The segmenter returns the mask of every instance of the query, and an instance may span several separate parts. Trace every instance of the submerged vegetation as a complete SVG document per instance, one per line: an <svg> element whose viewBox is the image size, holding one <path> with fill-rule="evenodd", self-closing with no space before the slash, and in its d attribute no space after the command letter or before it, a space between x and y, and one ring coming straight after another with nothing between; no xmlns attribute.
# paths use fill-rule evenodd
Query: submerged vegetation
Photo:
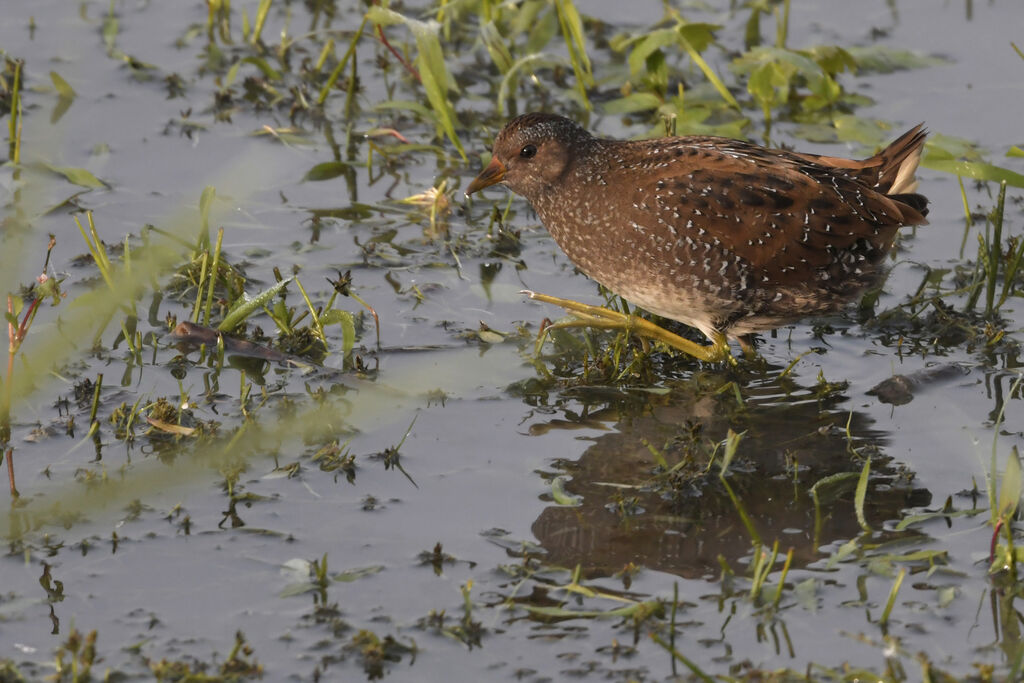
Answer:
<svg viewBox="0 0 1024 683"><path fill-rule="evenodd" d="M372 681L402 669L441 672L452 648L475 654L450 668L475 681L485 669L529 680L594 674L617 680L915 680L1014 680L1024 669L1019 633L1021 476L1011 402L1021 399L1019 301L1024 288L1019 145L989 151L934 130L923 162L937 191L959 185L964 245L921 263L905 243L896 264L920 280L915 292L871 292L851 315L815 322L810 342L779 330L778 352L727 366L707 366L620 333L538 324L552 309L527 304L518 293L527 277L582 291L520 200L463 201L459 193L504 118L530 110L552 110L637 135L676 133L759 137L765 143L844 143L866 154L889 138L895 124L862 114L875 103L862 83L894 72L935 69L955 59L865 39L842 45L796 40L789 0L735 2L720 10L657 5L653 20L618 28L571 0L340 3L210 0L207 15L182 18L157 6L84 5L72 31L98 40L82 71L25 41L8 48L0 78L0 115L8 119L0 263L9 345L0 391L0 447L12 502L1 526L8 549L0 598L0 680L119 678L241 681L266 676L336 677L341 667L358 667ZM894 407L972 375L995 404L976 429L993 441L978 478L919 484L911 456L892 452L875 410L850 388L857 381L837 346L894 368L872 394ZM113 140L76 139L108 116L126 117L131 96L147 103L146 133ZM948 654L942 646L968 630L985 597L993 640ZM585 448L534 455L539 436L586 429ZM197 594L186 620L158 587L165 579L175 594ZM156 187L148 173L163 162L190 171ZM67 17L28 16L16 17L29 35ZM224 160L222 148L237 152L212 180L197 169ZM513 510L535 503L544 490L533 526ZM606 305L628 314L629 304L605 292ZM896 360L922 368L897 375Z"/></svg>

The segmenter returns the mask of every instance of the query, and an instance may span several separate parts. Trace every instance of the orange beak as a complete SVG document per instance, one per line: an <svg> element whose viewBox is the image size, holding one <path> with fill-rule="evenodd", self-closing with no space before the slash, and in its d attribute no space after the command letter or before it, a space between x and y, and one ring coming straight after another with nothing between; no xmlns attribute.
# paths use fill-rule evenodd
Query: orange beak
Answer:
<svg viewBox="0 0 1024 683"><path fill-rule="evenodd" d="M476 192L482 189L498 183L502 181L506 172L506 167L494 156L487 166L469 185L464 192L467 196Z"/></svg>

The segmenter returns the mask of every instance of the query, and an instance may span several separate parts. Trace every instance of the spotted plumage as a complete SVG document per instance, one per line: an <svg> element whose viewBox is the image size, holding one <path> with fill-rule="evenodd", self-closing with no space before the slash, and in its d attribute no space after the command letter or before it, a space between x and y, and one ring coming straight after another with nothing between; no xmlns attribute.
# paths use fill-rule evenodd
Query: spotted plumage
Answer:
<svg viewBox="0 0 1024 683"><path fill-rule="evenodd" d="M838 309L876 281L899 227L926 223L927 200L916 192L915 174L926 134L919 124L874 157L859 161L769 149L745 141L702 136L625 141L596 138L570 120L556 115L533 113L512 119L495 139L491 164L467 187L467 195L499 181L528 200L557 243L584 273L638 306L697 328L714 340L726 337L747 341L749 334Z"/></svg>

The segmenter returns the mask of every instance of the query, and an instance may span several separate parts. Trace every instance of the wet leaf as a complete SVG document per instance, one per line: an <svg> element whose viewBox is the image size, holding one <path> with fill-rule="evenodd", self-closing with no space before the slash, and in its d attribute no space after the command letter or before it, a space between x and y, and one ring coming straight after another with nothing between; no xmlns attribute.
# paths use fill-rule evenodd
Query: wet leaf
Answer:
<svg viewBox="0 0 1024 683"><path fill-rule="evenodd" d="M602 109L605 114L612 115L621 115L656 109L661 106L663 100L653 93L639 92L627 96L606 102L602 105Z"/></svg>
<svg viewBox="0 0 1024 683"><path fill-rule="evenodd" d="M317 164L306 173L303 178L304 181L318 181L329 180L344 175L349 172L351 167L347 163L339 161L331 161Z"/></svg>
<svg viewBox="0 0 1024 683"><path fill-rule="evenodd" d="M1006 157L1024 157L1024 149L1016 145L1012 145L1008 151Z"/></svg>
<svg viewBox="0 0 1024 683"><path fill-rule="evenodd" d="M305 581L289 584L278 594L278 597L283 598L292 597L303 594L315 590L316 586L309 580Z"/></svg>
<svg viewBox="0 0 1024 683"><path fill-rule="evenodd" d="M283 79L281 73L271 67L264 59L256 57L246 57L240 60L240 62L255 65L267 79L273 81L279 81Z"/></svg>
<svg viewBox="0 0 1024 683"><path fill-rule="evenodd" d="M948 559L948 551L942 550L922 550L899 554L888 554L880 556L876 559L894 562L902 562L917 563L925 561L932 563L940 561L944 564Z"/></svg>
<svg viewBox="0 0 1024 683"><path fill-rule="evenodd" d="M938 599L938 605L941 609L947 607L951 604L958 594L958 588L954 586L946 586L941 588L937 591Z"/></svg>
<svg viewBox="0 0 1024 683"><path fill-rule="evenodd" d="M341 326L343 342L342 352L345 357L351 352L354 347L356 333L355 328L354 319L351 313L340 309L332 309L320 317L320 324L325 327L332 324L337 324Z"/></svg>
<svg viewBox="0 0 1024 683"><path fill-rule="evenodd" d="M24 308L24 301L21 296L14 294L10 294L8 297L8 303L12 310L10 311L5 311L5 315L8 316L8 321L17 326L19 324L17 318L21 313ZM13 314L13 320L10 319Z"/></svg>
<svg viewBox="0 0 1024 683"><path fill-rule="evenodd" d="M520 30L524 30L528 33L524 51L529 54L538 52L550 44L552 40L558 33L559 27L557 13L552 7L546 11L541 11L541 7L549 8L551 3L546 1L532 3L537 12L523 12L520 18L515 23Z"/></svg>
<svg viewBox="0 0 1024 683"><path fill-rule="evenodd" d="M235 83L242 64L242 60L239 60L230 67L223 81L225 88L229 88Z"/></svg>
<svg viewBox="0 0 1024 683"><path fill-rule="evenodd" d="M985 511L974 509L967 510L927 512L908 516L900 521L893 529L897 531L902 531L913 525L933 519L940 518L970 517L979 514Z"/></svg>
<svg viewBox="0 0 1024 683"><path fill-rule="evenodd" d="M858 539L854 538L843 544L829 559L826 565L826 568L830 569L840 562L845 560L853 555L859 547Z"/></svg>
<svg viewBox="0 0 1024 683"><path fill-rule="evenodd" d="M119 31L119 23L117 18L113 12L113 5L110 6L110 11L103 21L102 34L103 40L109 55L115 50L117 36Z"/></svg>
<svg viewBox="0 0 1024 683"><path fill-rule="evenodd" d="M312 563L304 558L292 558L284 563L281 568L280 573L284 576L297 581L309 580L308 579L312 571Z"/></svg>
<svg viewBox="0 0 1024 683"><path fill-rule="evenodd" d="M275 284L252 298L243 293L236 304L216 329L224 332L229 332L255 312L261 309L267 304L286 286L294 279L290 277Z"/></svg>
<svg viewBox="0 0 1024 683"><path fill-rule="evenodd" d="M938 132L931 132L928 137L925 157L934 160L959 160L978 161L982 160L982 155L976 144L967 139L943 134Z"/></svg>
<svg viewBox="0 0 1024 683"><path fill-rule="evenodd" d="M74 89L55 71L50 71L49 75L53 83L59 97L67 99L73 99L76 95Z"/></svg>
<svg viewBox="0 0 1024 683"><path fill-rule="evenodd" d="M649 32L637 41L631 51L628 60L631 75L636 75L644 72L648 57L657 50L669 45L678 45L680 40L679 32L674 28L666 28Z"/></svg>
<svg viewBox="0 0 1024 683"><path fill-rule="evenodd" d="M797 603L807 610L816 611L818 603L817 598L817 593L818 581L812 577L797 583L794 587L793 594L796 599Z"/></svg>
<svg viewBox="0 0 1024 683"><path fill-rule="evenodd" d="M525 609L534 617L540 617L552 620L561 620L582 618L587 619L628 617L637 610L638 605L632 605L604 611L592 610L575 610L553 606L546 606L524 605Z"/></svg>
<svg viewBox="0 0 1024 683"><path fill-rule="evenodd" d="M1011 451L1001 480L998 501L998 518L1005 520L1010 520L1015 512L1019 503L1021 495L1021 468L1018 450L1015 445Z"/></svg>
<svg viewBox="0 0 1024 683"><path fill-rule="evenodd" d="M854 72L858 70L859 64L849 51L838 46L815 46L806 51L809 55L825 72L833 75L845 71Z"/></svg>
<svg viewBox="0 0 1024 683"><path fill-rule="evenodd" d="M193 428L192 428L170 423L156 418L148 417L147 415L146 419L148 423L158 429L167 433L185 436L191 436L197 431Z"/></svg>
<svg viewBox="0 0 1024 683"><path fill-rule="evenodd" d="M684 41L683 46L688 53L691 59L700 69L708 80L725 101L737 110L740 110L740 106L728 89L711 67L703 58L698 50L684 37Z"/></svg>
<svg viewBox="0 0 1024 683"><path fill-rule="evenodd" d="M583 500L582 496L574 495L567 493L564 488L565 483L570 480L570 477L562 475L554 478L551 483L551 488L552 496L556 504L563 506L578 506L582 504Z"/></svg>
<svg viewBox="0 0 1024 683"><path fill-rule="evenodd" d="M853 46L844 49L855 61L858 72L890 73L897 70L918 69L930 67L948 63L948 59L942 57L927 55L881 45Z"/></svg>
<svg viewBox="0 0 1024 683"><path fill-rule="evenodd" d="M202 234L208 235L209 225L209 219L212 203L217 194L214 186L205 186L202 192L199 203L201 230Z"/></svg>
<svg viewBox="0 0 1024 683"><path fill-rule="evenodd" d="M332 580L338 582L348 583L380 573L385 569L384 565L373 565L365 567L343 571L333 575Z"/></svg>
<svg viewBox="0 0 1024 683"><path fill-rule="evenodd" d="M435 21L420 21L406 17L392 10L374 5L368 11L366 16L369 21L379 26L388 26L398 24L405 24L413 34L417 47L417 54L415 64L428 100L445 134L456 148L463 160L467 160L463 146L455 130L455 113L448 95L449 90L457 90L453 80L449 75L439 37L440 24Z"/></svg>
<svg viewBox="0 0 1024 683"><path fill-rule="evenodd" d="M60 175L73 184L92 189L109 188L108 184L98 178L88 170L82 168L58 166L43 162L41 166L54 173Z"/></svg>
<svg viewBox="0 0 1024 683"><path fill-rule="evenodd" d="M834 118L833 124L837 139L842 142L855 142L860 143L870 148L878 148L892 138L892 132L876 121L853 115L842 115Z"/></svg>
<svg viewBox="0 0 1024 683"><path fill-rule="evenodd" d="M699 53L703 53L713 43L715 36L715 32L721 29L721 25L702 23L686 23L678 29L679 35L683 38L686 43Z"/></svg>
<svg viewBox="0 0 1024 683"><path fill-rule="evenodd" d="M548 55L541 53L527 55L517 60L501 80L498 92L497 105L499 114L504 114L506 101L510 99L511 95L518 83L520 72L525 71L532 71L539 68L553 66L560 63Z"/></svg>
<svg viewBox="0 0 1024 683"><path fill-rule="evenodd" d="M751 74L748 80L747 89L764 111L766 118L770 118L771 110L788 100L791 79L796 72L796 68L791 64L771 62L759 65Z"/></svg>
<svg viewBox="0 0 1024 683"><path fill-rule="evenodd" d="M490 329L481 329L478 333L478 338L482 341L488 344L499 344L505 341L505 337L500 333Z"/></svg>
<svg viewBox="0 0 1024 683"><path fill-rule="evenodd" d="M287 145L312 145L316 143L306 132L299 129L289 127L283 128L274 128L269 125L248 134L255 137L269 136Z"/></svg>
<svg viewBox="0 0 1024 683"><path fill-rule="evenodd" d="M1004 182L1011 186L1018 187L1024 187L1024 175L1011 170L987 162L940 159L928 155L920 162L923 167L983 181Z"/></svg>
<svg viewBox="0 0 1024 683"><path fill-rule="evenodd" d="M871 528L866 519L865 514L865 502L870 471L870 459L866 459L859 478L855 493L855 510L858 523L865 532L870 532Z"/></svg>
<svg viewBox="0 0 1024 683"><path fill-rule="evenodd" d="M807 111L813 111L833 103L842 92L840 87L826 71L806 53L776 47L756 47L732 62L732 70L740 74L752 74L756 71L763 70L764 65L775 65L786 72L791 70L793 78L799 75L812 95L800 101L800 106ZM762 80L768 79L766 75L761 75Z"/></svg>
<svg viewBox="0 0 1024 683"><path fill-rule="evenodd" d="M508 49L502 36L492 20L483 25L480 30L480 38L492 59L495 65L502 74L507 73L512 67L514 59Z"/></svg>
<svg viewBox="0 0 1024 683"><path fill-rule="evenodd" d="M594 86L594 81L590 59L586 51L586 42L581 18L572 1L568 0L555 0L555 6L566 47L569 51L570 59L576 78L577 92L586 109L592 109L586 91Z"/></svg>

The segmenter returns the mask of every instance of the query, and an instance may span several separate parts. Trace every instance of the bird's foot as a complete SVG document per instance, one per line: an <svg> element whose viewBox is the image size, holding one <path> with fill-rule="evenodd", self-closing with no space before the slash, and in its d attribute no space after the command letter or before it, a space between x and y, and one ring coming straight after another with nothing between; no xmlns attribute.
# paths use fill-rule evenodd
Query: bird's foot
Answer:
<svg viewBox="0 0 1024 683"><path fill-rule="evenodd" d="M602 307L584 304L576 301L543 294L527 290L521 291L532 299L559 306L566 310L573 318L556 322L544 328L537 337L536 349L538 353L550 329L573 327L587 327L623 330L638 337L642 340L653 340L704 362L717 362L728 361L735 365L736 361L731 354L726 337L720 334L713 338L710 345L703 345L684 338L634 314L627 315Z"/></svg>

